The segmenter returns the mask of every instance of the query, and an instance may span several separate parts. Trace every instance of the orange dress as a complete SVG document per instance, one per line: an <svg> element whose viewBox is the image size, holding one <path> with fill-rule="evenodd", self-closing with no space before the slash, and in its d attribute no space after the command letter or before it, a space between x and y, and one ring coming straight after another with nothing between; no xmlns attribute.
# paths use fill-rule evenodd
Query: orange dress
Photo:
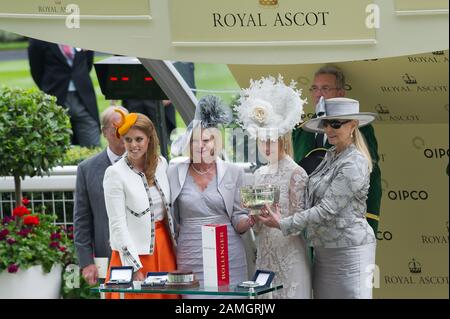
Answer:
<svg viewBox="0 0 450 319"><path fill-rule="evenodd" d="M149 272L169 272L177 269L176 262L176 257L171 240L170 235L165 225L164 221L159 221L155 223L155 246L153 255L138 255L143 266L139 271L145 275ZM180 297L176 295L155 294L143 293L124 293L125 299L180 299ZM109 280L111 267L118 267L122 266L119 251L113 250L106 278L107 282ZM105 299L119 299L119 293L105 293Z"/></svg>

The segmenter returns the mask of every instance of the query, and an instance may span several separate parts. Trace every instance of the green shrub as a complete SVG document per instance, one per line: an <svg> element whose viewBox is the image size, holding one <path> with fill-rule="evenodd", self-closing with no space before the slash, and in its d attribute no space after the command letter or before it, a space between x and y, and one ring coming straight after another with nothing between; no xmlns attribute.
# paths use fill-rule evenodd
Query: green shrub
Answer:
<svg viewBox="0 0 450 319"><path fill-rule="evenodd" d="M0 87L0 176L14 176L16 205L21 205L22 194L20 178L37 176L49 175L51 168L62 164L63 156L70 146L70 137L72 133L70 126L70 120L66 110L56 104L56 98L36 89L27 89Z"/></svg>
<svg viewBox="0 0 450 319"><path fill-rule="evenodd" d="M65 153L63 161L63 165L77 165L84 160L88 158L97 154L102 151L102 147L91 148L83 147L75 145L74 145Z"/></svg>

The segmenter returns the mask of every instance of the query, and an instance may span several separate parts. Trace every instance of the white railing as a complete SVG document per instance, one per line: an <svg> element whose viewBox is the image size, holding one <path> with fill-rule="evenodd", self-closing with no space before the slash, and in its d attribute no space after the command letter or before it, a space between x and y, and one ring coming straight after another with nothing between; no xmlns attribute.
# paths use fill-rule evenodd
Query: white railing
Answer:
<svg viewBox="0 0 450 319"><path fill-rule="evenodd" d="M52 170L49 176L39 177L27 177L21 182L23 195L29 199L32 211L39 211L42 206L46 206L46 213L53 213L58 217L56 223L58 224L69 225L73 224L74 191L75 187L77 166L66 166L62 167L57 167ZM13 209L15 205L14 190L14 182L13 177L0 177L0 217L2 218L6 215L11 215Z"/></svg>
<svg viewBox="0 0 450 319"><path fill-rule="evenodd" d="M73 212L77 166L55 167L51 172L50 176L26 178L21 182L23 195L29 199L32 211L39 211L42 206L46 207L46 213L52 213L57 215L57 224L69 225L73 225ZM15 205L14 190L14 182L13 177L0 177L0 218L11 215L13 209ZM253 175L251 172L252 166L248 163L236 163L246 171L245 184L251 184L253 180Z"/></svg>

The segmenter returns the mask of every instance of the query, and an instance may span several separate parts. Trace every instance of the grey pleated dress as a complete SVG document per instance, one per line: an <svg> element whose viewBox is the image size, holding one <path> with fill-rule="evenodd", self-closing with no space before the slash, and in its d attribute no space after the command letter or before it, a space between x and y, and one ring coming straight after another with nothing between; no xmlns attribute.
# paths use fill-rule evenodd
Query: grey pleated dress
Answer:
<svg viewBox="0 0 450 319"><path fill-rule="evenodd" d="M177 265L179 270L185 271L192 270L202 286L203 284L203 267L201 226L207 224L227 224L230 282L230 286L236 285L243 281L248 280L246 258L244 246L243 242L239 234L235 230L226 211L225 203L217 188L217 176L212 179L205 190L201 192L190 174L187 174L187 178L179 196L176 201L179 211L180 217L180 226L177 250ZM221 298L202 295L183 295L183 299L190 299Z"/></svg>

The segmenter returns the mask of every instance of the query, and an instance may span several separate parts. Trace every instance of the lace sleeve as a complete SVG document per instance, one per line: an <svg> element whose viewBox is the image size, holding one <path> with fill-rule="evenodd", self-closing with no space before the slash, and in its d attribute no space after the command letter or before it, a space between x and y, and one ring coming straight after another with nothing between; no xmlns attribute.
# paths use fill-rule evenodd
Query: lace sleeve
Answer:
<svg viewBox="0 0 450 319"><path fill-rule="evenodd" d="M298 168L293 172L290 180L289 189L289 216L302 211L305 209L306 195L306 187L308 180L308 176L306 172L302 168Z"/></svg>

